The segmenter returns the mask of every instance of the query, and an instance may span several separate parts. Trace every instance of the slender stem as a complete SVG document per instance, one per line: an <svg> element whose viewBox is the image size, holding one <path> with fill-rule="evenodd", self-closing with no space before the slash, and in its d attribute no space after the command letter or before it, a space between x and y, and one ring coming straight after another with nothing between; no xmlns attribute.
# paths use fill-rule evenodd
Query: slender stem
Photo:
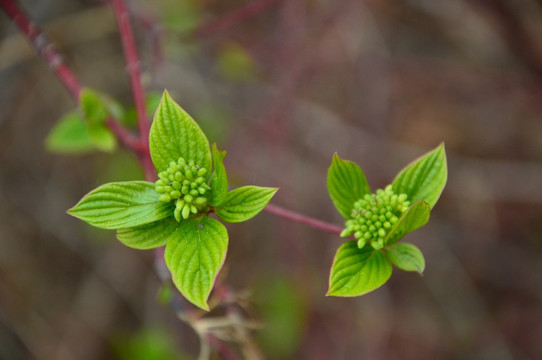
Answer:
<svg viewBox="0 0 542 360"><path fill-rule="evenodd" d="M0 0L0 6L4 11L17 25L33 46L38 54L39 54L67 89L76 102L78 101L80 92L82 87L76 77L66 64L60 54L56 52L52 45L35 23L31 21L25 12L12 0Z"/></svg>
<svg viewBox="0 0 542 360"><path fill-rule="evenodd" d="M194 34L196 36L207 36L213 34L222 32L231 26L253 16L257 15L274 6L281 2L283 0L256 0L250 3L206 23L195 29Z"/></svg>
<svg viewBox="0 0 542 360"><path fill-rule="evenodd" d="M316 229L333 234L338 235L342 232L342 228L336 225L329 223L307 216L274 205L268 204L263 210L277 216L295 222L307 225Z"/></svg>
<svg viewBox="0 0 542 360"><path fill-rule="evenodd" d="M145 97L141 81L140 66L140 62L135 43L134 37L130 23L129 14L123 0L111 0L114 11L118 24L122 44L130 80L135 107L137 115L139 131L139 139L144 144L148 144L149 125L149 121L146 114Z"/></svg>
<svg viewBox="0 0 542 360"><path fill-rule="evenodd" d="M108 118L106 121L107 126L114 132L121 144L127 148L139 153L143 153L148 152L148 148L143 145L138 138L124 127L117 122L112 118Z"/></svg>

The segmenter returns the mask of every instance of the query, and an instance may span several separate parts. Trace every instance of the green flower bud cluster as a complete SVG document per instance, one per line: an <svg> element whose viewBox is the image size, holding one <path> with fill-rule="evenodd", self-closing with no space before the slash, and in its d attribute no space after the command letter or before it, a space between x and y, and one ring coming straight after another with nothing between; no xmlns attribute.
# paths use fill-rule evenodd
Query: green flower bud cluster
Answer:
<svg viewBox="0 0 542 360"><path fill-rule="evenodd" d="M391 229L408 209L410 205L406 194L395 194L390 184L383 190L379 188L375 194L368 194L354 204L354 208L351 213L351 218L345 222L346 229L340 235L344 237L353 235L358 241L358 248L363 248L368 241L374 249L378 250L385 246L384 239Z"/></svg>
<svg viewBox="0 0 542 360"><path fill-rule="evenodd" d="M206 212L208 208L207 204L208 200L207 196L210 188L205 182L206 169L197 165L191 160L187 162L182 157L176 162L172 161L168 169L158 174L159 179L155 183L155 191L161 194L159 200L165 202L175 202L174 218L180 222L181 218L186 219L192 214L197 214L201 212Z"/></svg>

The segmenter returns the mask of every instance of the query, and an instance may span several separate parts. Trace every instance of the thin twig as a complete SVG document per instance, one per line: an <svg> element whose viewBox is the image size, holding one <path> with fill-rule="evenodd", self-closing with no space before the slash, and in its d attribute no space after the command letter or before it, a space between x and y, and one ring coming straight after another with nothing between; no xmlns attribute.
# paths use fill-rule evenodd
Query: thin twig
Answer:
<svg viewBox="0 0 542 360"><path fill-rule="evenodd" d="M149 126L149 121L146 114L145 97L141 81L140 66L140 62L136 47L128 13L123 0L113 0L111 1L118 24L122 44L130 80L137 117L138 123L140 141L144 144L148 144Z"/></svg>
<svg viewBox="0 0 542 360"><path fill-rule="evenodd" d="M4 11L17 25L33 46L38 53L67 89L76 102L79 100L79 95L82 87L76 77L66 64L60 54L56 52L52 45L34 22L32 22L25 12L12 0L0 0L0 6Z"/></svg>
<svg viewBox="0 0 542 360"><path fill-rule="evenodd" d="M282 218L295 222L307 225L316 229L336 235L340 235L343 229L336 225L329 223L307 216L285 209L274 205L268 204L264 210L265 211Z"/></svg>
<svg viewBox="0 0 542 360"><path fill-rule="evenodd" d="M261 13L283 1L281 0L256 0L233 11L203 24L195 29L193 33L195 37L201 37L223 32L225 30L231 26L244 20Z"/></svg>
<svg viewBox="0 0 542 360"><path fill-rule="evenodd" d="M81 90L83 87L75 75L64 61L61 55L55 51L53 46L38 27L20 7L12 0L0 0L0 6L8 16L14 21L25 36L32 44L38 54L48 65L68 91L74 100L78 103ZM122 145L139 155L147 179L152 179L154 176L154 168L150 159L148 147L148 134L143 142L112 118L108 118L106 121L107 126L112 130Z"/></svg>
<svg viewBox="0 0 542 360"><path fill-rule="evenodd" d="M139 139L127 129L110 117L111 118L106 119L106 124L115 134L122 145L127 148L132 150L137 153L148 153L148 147L141 143Z"/></svg>

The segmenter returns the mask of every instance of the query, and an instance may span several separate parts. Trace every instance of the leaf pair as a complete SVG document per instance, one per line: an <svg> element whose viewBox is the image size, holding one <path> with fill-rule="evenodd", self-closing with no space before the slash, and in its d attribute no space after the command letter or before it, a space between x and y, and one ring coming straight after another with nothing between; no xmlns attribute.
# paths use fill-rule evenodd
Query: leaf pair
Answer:
<svg viewBox="0 0 542 360"><path fill-rule="evenodd" d="M182 294L190 301L203 309L208 310L207 300L226 255L228 244L228 234L223 224L207 215L212 211L225 222L244 222L260 212L278 189L253 186L245 186L229 191L226 170L223 163L226 153L218 150L215 145L210 149L208 140L194 120L165 92L156 112L149 136L150 154L158 173L164 172L181 159L197 164L197 168L214 169L212 175L202 170L201 180L210 188L208 204L203 205L178 221L174 217L175 204L166 197L166 201L159 199L158 185L143 181L118 182L102 185L85 196L78 204L68 211L72 215L100 228L117 230L117 238L127 246L138 249L150 249L166 245L165 256L166 264L171 272L173 281ZM167 186L173 190L173 173ZM183 201L190 202L186 194ZM193 175L187 169L188 177Z"/></svg>
<svg viewBox="0 0 542 360"><path fill-rule="evenodd" d="M447 169L444 145L440 146L413 162L402 170L387 189L396 197L389 202L393 205L403 196L411 205L406 211L400 212L395 223L387 222L388 218L394 218L395 214L374 213L382 206L371 193L366 177L360 167L353 162L341 159L335 154L328 172L327 184L330 196L339 213L349 222L357 212L365 215L363 221L354 222L354 227L358 230L355 235L362 242L348 241L339 248L335 256L330 275L328 295L337 296L359 296L374 290L384 284L391 276L393 264L402 270L424 272L425 262L421 251L413 245L405 243L397 244L407 234L423 226L428 222L431 209L436 203L442 192L447 180ZM363 224L364 219L372 217L373 221L369 223L375 228L381 227L382 244L375 244L374 237L375 229L368 230ZM360 208L360 198L373 201L374 206L366 209Z"/></svg>
<svg viewBox="0 0 542 360"><path fill-rule="evenodd" d="M117 142L115 136L105 124L106 120L109 116L116 115L123 109L112 100L85 87L81 92L79 100L80 106L80 111L72 111L61 118L48 135L45 141L46 148L51 152L67 154L80 154L87 153L97 150L108 152L112 152L117 146Z"/></svg>

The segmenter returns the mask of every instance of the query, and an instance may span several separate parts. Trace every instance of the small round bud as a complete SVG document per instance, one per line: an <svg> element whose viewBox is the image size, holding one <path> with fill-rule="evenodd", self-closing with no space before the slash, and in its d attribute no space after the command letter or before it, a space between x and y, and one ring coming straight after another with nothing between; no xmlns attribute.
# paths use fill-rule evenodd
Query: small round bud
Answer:
<svg viewBox="0 0 542 360"><path fill-rule="evenodd" d="M207 173L207 170L204 168L200 168L197 172L197 176L202 177Z"/></svg>
<svg viewBox="0 0 542 360"><path fill-rule="evenodd" d="M156 186L155 189L156 192L160 193L164 193L165 191L165 187L163 186Z"/></svg>
<svg viewBox="0 0 542 360"><path fill-rule="evenodd" d="M198 196L199 194L199 192L198 191L193 189L194 190L190 190L189 194L192 196Z"/></svg>
<svg viewBox="0 0 542 360"><path fill-rule="evenodd" d="M189 194L188 194L184 196L184 199L186 203L191 203L193 199L193 197Z"/></svg>
<svg viewBox="0 0 542 360"><path fill-rule="evenodd" d="M171 186L173 187L173 189L177 190L181 189L182 186L180 182L176 181L174 181Z"/></svg>
<svg viewBox="0 0 542 360"><path fill-rule="evenodd" d="M343 237L347 237L351 235L352 235L351 230L349 228L345 228L341 233L340 236Z"/></svg>
<svg viewBox="0 0 542 360"><path fill-rule="evenodd" d="M174 217L176 221L180 222L181 220L181 208L176 208L174 211Z"/></svg>
<svg viewBox="0 0 542 360"><path fill-rule="evenodd" d="M189 204L185 204L185 205L182 210L182 216L184 219L188 219L190 212L190 206Z"/></svg>
<svg viewBox="0 0 542 360"><path fill-rule="evenodd" d="M189 193L190 190L188 186L184 185L183 185L181 189L181 193L185 195Z"/></svg>
<svg viewBox="0 0 542 360"><path fill-rule="evenodd" d="M172 199L176 199L180 198L181 194L182 193L178 190L173 190L174 191L170 192L170 195Z"/></svg>
<svg viewBox="0 0 542 360"><path fill-rule="evenodd" d="M203 197L197 197L194 201L194 203L199 205L203 205L207 203L207 198Z"/></svg>
<svg viewBox="0 0 542 360"><path fill-rule="evenodd" d="M158 199L158 200L163 202L167 202L171 201L171 198L169 194L165 194L161 195Z"/></svg>

